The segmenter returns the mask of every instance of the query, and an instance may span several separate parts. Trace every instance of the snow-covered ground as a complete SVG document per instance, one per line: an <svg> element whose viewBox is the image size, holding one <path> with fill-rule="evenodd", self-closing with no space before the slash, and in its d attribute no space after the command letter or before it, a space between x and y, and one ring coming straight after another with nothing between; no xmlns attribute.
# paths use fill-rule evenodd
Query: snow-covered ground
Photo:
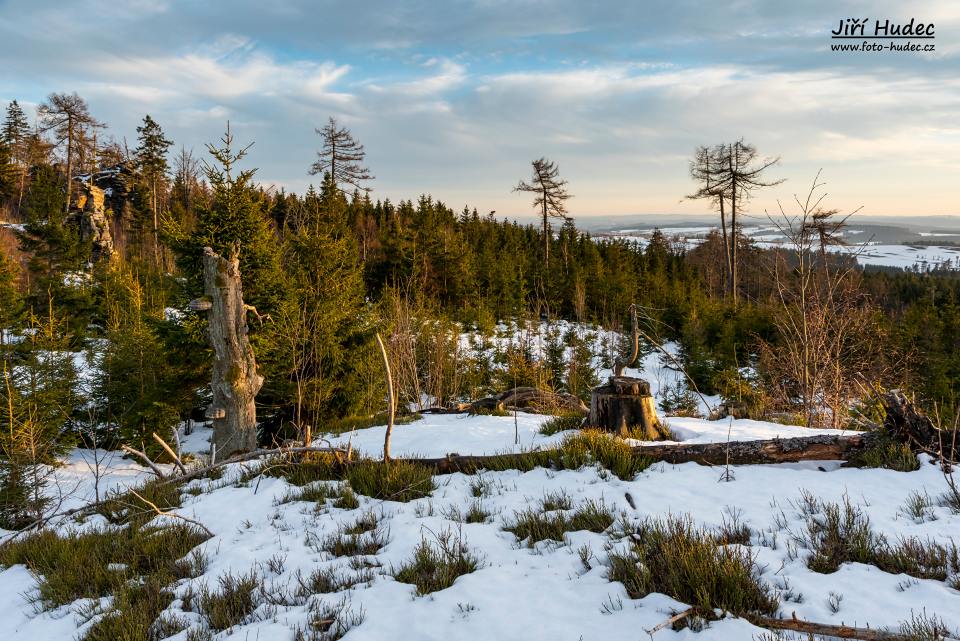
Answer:
<svg viewBox="0 0 960 641"><path fill-rule="evenodd" d="M905 269L960 269L960 246L951 245L935 246L867 242L862 244L863 239L850 238L850 244L846 246L831 246L828 251L854 254L860 264L866 266L895 267ZM660 230L670 239L678 237L689 250L703 242L710 228L705 227L677 227ZM760 248L775 248L783 245L783 235L774 227L760 227L747 229L746 235ZM628 233L630 229L601 236L599 238L610 238L635 242L645 247L649 239L650 231ZM919 233L922 237L944 237L951 240L959 236L956 234ZM846 235L853 236L863 230L848 230Z"/></svg>
<svg viewBox="0 0 960 641"><path fill-rule="evenodd" d="M346 596L354 613L363 612L365 620L347 633L346 639L491 639L637 639L684 606L659 593L631 601L621 584L609 582L604 564L608 545L619 545L609 533L569 532L564 544L540 543L529 549L503 528L517 511L534 505L548 493L565 492L576 506L588 500L601 501L632 523L650 517L690 515L696 523L713 529L734 513L753 531L749 549L767 582L780 592L782 615L821 622L894 627L922 609L960 627L960 593L941 582L885 573L870 565L846 564L833 574L817 574L805 566L806 553L791 538L804 530L803 491L830 503L848 500L862 509L876 530L892 538L911 536L947 543L959 532L960 516L932 505L921 520L908 515L903 507L912 493L936 497L945 487L940 470L926 460L914 473L840 468L835 462L736 467L733 481L721 482L721 470L691 463L680 465L657 464L626 482L593 467L563 471L543 469L435 477L437 488L430 497L404 504L361 497L361 506L353 511L327 507L317 512L311 502L279 503L291 488L284 479L269 478L239 486L226 482L242 473L236 465L219 481L193 481L204 492L186 496L178 512L204 523L216 536L201 545L211 562L205 576L178 584L176 593L183 594L189 584L214 583L221 574L257 570L276 591L295 584L295 573L333 567L348 569L349 559L315 551L309 537L323 537L371 510L377 514L389 541L375 556L374 579L341 593L318 597L333 605ZM512 444L513 417L446 415L396 427L394 441L397 452L499 451ZM41 641L72 638L86 630L73 607L38 614L26 598L37 582L21 565L0 572L0 620L5 621L3 639ZM454 531L484 560L481 569L459 578L451 588L417 597L412 586L396 581L387 570L406 561L423 538L431 541L445 531ZM250 622L215 638L258 639L293 639L293 628L309 621L306 605L265 609ZM703 632L661 630L656 636L664 639L741 640L762 632L743 620L727 619L711 623ZM726 437L727 423L671 418L674 430L696 442ZM808 433L801 428L750 421L733 421L732 432L739 439ZM477 491L488 522L461 524L450 517L473 506ZM353 443L374 452L381 443L382 427L356 431ZM550 442L534 434L541 417L520 416L526 445ZM110 483L142 477L126 462L114 459ZM78 481L82 463L74 463L57 473ZM283 559L282 568L267 569L266 561L275 555ZM588 569L580 559L583 545L592 553ZM186 613L187 619L199 624L198 614Z"/></svg>
<svg viewBox="0 0 960 641"><path fill-rule="evenodd" d="M434 458L453 453L460 454L485 455L541 449L556 445L567 435L563 432L549 436L541 435L538 430L551 417L519 412L516 416L471 416L464 414L427 414L412 423L395 426L391 435L391 452L393 456ZM683 417L670 417L664 420L670 430L686 444L726 442L729 432L730 440L757 440L826 434L847 434L840 430L814 429L745 419L712 421ZM332 439L332 444L345 446L350 441L354 449L372 457L381 457L386 427L378 426L340 435ZM514 435L519 435L518 444Z"/></svg>
<svg viewBox="0 0 960 641"><path fill-rule="evenodd" d="M504 528L519 510L537 506L546 494L564 492L575 505L598 500L631 524L654 518L689 516L697 525L714 529L734 515L752 531L748 551L780 601L780 614L825 623L894 628L920 612L941 617L954 628L960 628L960 593L944 582L884 572L871 565L848 563L832 574L818 574L805 566L809 552L796 543L809 517L805 494L830 503L849 502L863 511L876 531L893 541L906 536L949 545L960 530L960 516L935 503L946 486L941 471L926 458L916 472L846 468L829 461L735 467L732 480L724 481L721 469L689 463L681 465L658 463L627 481L596 467L559 471L544 469L436 476L431 496L404 504L359 496L360 508L349 510L299 501L281 502L294 488L281 478L261 477L253 483L235 483L250 466L230 465L222 479L191 481L178 513L205 524L215 535L199 547L210 560L204 575L175 585L178 597L229 572L236 576L255 570L273 595L294 590L298 575L332 567L352 576L351 557L334 557L311 544L373 511L387 544L369 558L373 578L341 592L312 597L332 606L346 599L352 612L364 619L345 634L345 640L486 640L637 640L685 606L660 593L630 600L623 585L609 580L605 563L609 551L625 545L614 527L603 533L569 532L563 543L541 542L529 548ZM431 414L393 429L393 456L499 453L549 447L566 435L543 436L538 429L549 417L520 413L516 417ZM2 640L49 641L81 637L91 624L80 617L81 603L39 613L28 599L38 582L22 565L0 570ZM459 577L450 588L418 597L413 586L396 581L390 570L409 559L421 540L434 542L447 531L462 539L483 561L478 571ZM138 484L150 476L145 468L111 453L76 450L54 474L64 510L94 498L95 456L101 463L100 492ZM666 417L671 431L685 444L837 433L757 421ZM239 627L213 635L215 639L294 639L294 629L316 618L302 601L289 605L263 605ZM655 639L744 640L758 638L763 631L740 619L728 618L710 623L702 632L659 630ZM654 351L632 373L646 377L657 394L682 378ZM381 455L385 426L377 426L330 438L375 457ZM201 425L181 439L184 451L206 452L211 430ZM483 523L460 523L456 517L478 503L490 515ZM58 524L63 531L105 525L100 516ZM202 628L201 615L185 611L179 598L168 609ZM930 498L919 519L905 507L916 496ZM519 333L507 327L495 341L517 340ZM187 630L169 638L187 641Z"/></svg>

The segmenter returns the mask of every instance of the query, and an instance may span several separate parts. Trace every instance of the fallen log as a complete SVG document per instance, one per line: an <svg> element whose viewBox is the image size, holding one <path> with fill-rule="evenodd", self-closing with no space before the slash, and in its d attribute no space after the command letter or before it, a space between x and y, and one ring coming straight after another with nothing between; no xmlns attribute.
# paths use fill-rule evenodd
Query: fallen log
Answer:
<svg viewBox="0 0 960 641"><path fill-rule="evenodd" d="M588 407L577 397L570 394L561 394L533 387L518 387L499 394L483 398L473 402L456 405L456 410L462 412L477 413L487 411L505 411L515 409L522 409L542 412L560 409L587 413Z"/></svg>
<svg viewBox="0 0 960 641"><path fill-rule="evenodd" d="M844 639L854 639L862 641L909 641L917 637L900 634L880 629L862 628L852 626L825 624L801 620L795 617L788 619L758 616L750 616L746 619L761 628L788 630L810 635Z"/></svg>
<svg viewBox="0 0 960 641"><path fill-rule="evenodd" d="M645 445L631 447L632 454L674 464L692 462L706 465L745 464L771 464L815 460L849 460L861 453L876 439L876 434L868 432L843 436L822 435L784 439L775 439L724 443ZM498 469L520 464L531 456L541 456L546 460L561 454L560 449L482 456L451 454L442 458L402 459L410 462L433 467L438 474L461 472L470 473L494 464Z"/></svg>
<svg viewBox="0 0 960 641"><path fill-rule="evenodd" d="M915 451L924 452L952 463L957 462L959 445L952 431L942 430L921 410L899 390L891 390L885 394L884 403L886 414L883 425L887 433L897 440L907 444Z"/></svg>

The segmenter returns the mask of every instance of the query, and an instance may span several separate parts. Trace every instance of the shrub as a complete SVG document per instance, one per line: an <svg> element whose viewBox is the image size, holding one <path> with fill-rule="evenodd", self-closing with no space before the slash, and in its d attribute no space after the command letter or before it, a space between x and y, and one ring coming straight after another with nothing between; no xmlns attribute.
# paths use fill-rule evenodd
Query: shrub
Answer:
<svg viewBox="0 0 960 641"><path fill-rule="evenodd" d="M549 436L565 431L579 429L585 420L582 414L568 414L564 415L553 416L542 424L539 430L541 434Z"/></svg>
<svg viewBox="0 0 960 641"><path fill-rule="evenodd" d="M82 598L97 598L110 595L131 580L143 576L158 575L171 580L179 574L177 561L206 539L206 535L192 527L178 524L165 527L131 527L115 530L92 530L83 534L73 533L61 537L51 531L43 531L10 543L0 548L0 565L25 564L39 579L37 599L43 607L52 609Z"/></svg>
<svg viewBox="0 0 960 641"><path fill-rule="evenodd" d="M914 537L905 537L892 544L883 536L873 531L868 518L860 509L845 501L843 505L828 503L820 503L816 512L808 515L806 536L802 542L812 551L807 561L808 567L816 572L833 573L845 562L857 562L873 565L884 571L896 574L903 573L914 577L945 581L960 574L960 552L954 544L946 545L931 541L922 541Z"/></svg>
<svg viewBox="0 0 960 641"><path fill-rule="evenodd" d="M857 456L850 460L850 465L872 468L882 468L905 472L917 471L920 465L918 458L908 445L895 440L885 432L881 432L873 444Z"/></svg>
<svg viewBox="0 0 960 641"><path fill-rule="evenodd" d="M260 579L253 571L245 575L235 576L229 572L218 577L218 587L215 591L207 585L202 586L199 593L198 606L200 613L205 615L211 628L219 631L228 629L245 621L259 605L253 591L260 585Z"/></svg>
<svg viewBox="0 0 960 641"><path fill-rule="evenodd" d="M166 483L159 480L152 480L135 489L113 494L97 506L96 513L102 515L112 524L126 524L133 523L142 525L156 517L156 511L142 499L149 501L165 512L182 506L182 499L179 483ZM137 497L134 492L144 498Z"/></svg>
<svg viewBox="0 0 960 641"><path fill-rule="evenodd" d="M188 558L181 558L206 539L206 535L193 527L179 524L165 527L144 526L131 523L127 528L90 531L59 536L50 531L42 531L0 547L0 565L25 564L39 579L35 600L43 608L51 609L72 603L78 599L96 599L113 596L106 613L99 608L99 602L85 610L86 616L103 615L85 634L84 640L111 640L130 641L159 638L159 629L173 629L174 620L158 621L160 615L173 599L172 593L165 587L182 578L198 576L205 568L203 555L195 551Z"/></svg>
<svg viewBox="0 0 960 641"><path fill-rule="evenodd" d="M609 556L609 579L623 583L631 598L641 598L653 592L660 592L696 608L701 616L713 617L715 608L741 616L750 613L774 614L780 604L771 588L759 579L757 570L749 553L741 548L720 545L715 535L705 530L696 528L689 518L668 517L664 520L648 520L639 525L630 540L630 549L626 552L612 552Z"/></svg>
<svg viewBox="0 0 960 641"><path fill-rule="evenodd" d="M435 489L430 468L413 463L402 461L392 461L388 463L370 460L363 460L346 466L346 475L352 489L361 494L375 498L403 502L407 502L428 496Z"/></svg>
<svg viewBox="0 0 960 641"><path fill-rule="evenodd" d="M504 529L513 533L519 541L526 541L529 546L543 540L563 541L565 532L584 530L601 533L611 526L615 519L611 511L601 502L588 501L569 514L565 511L554 511L544 512L532 509L528 509L515 513L513 523L507 525ZM544 506L549 499L544 499Z"/></svg>
<svg viewBox="0 0 960 641"><path fill-rule="evenodd" d="M309 622L305 628L297 627L294 632L294 641L336 641L341 638L351 629L361 624L365 620L365 615L362 609L357 612L353 611L348 599L345 597L336 604L330 604L320 601L312 601L309 607L308 618Z"/></svg>
<svg viewBox="0 0 960 641"><path fill-rule="evenodd" d="M481 567L481 560L469 549L461 538L449 530L437 535L437 545L433 546L425 539L417 546L411 559L399 567L391 570L391 574L397 581L416 585L416 594L420 596L451 587L458 577L473 572Z"/></svg>

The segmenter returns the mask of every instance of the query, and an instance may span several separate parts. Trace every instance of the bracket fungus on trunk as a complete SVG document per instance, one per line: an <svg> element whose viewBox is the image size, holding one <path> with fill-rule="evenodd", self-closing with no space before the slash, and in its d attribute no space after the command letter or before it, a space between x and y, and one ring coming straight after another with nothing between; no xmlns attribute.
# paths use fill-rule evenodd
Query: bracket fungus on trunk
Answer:
<svg viewBox="0 0 960 641"><path fill-rule="evenodd" d="M191 309L208 313L208 336L214 355L211 387L214 398L205 415L213 421L213 450L218 458L225 458L239 452L249 452L257 447L257 426L255 398L263 383L263 379L257 372L255 356L249 341L246 314L248 308L243 302L240 272L237 252L229 259L221 257L209 247L205 247L202 259L204 288L204 297L190 302Z"/></svg>

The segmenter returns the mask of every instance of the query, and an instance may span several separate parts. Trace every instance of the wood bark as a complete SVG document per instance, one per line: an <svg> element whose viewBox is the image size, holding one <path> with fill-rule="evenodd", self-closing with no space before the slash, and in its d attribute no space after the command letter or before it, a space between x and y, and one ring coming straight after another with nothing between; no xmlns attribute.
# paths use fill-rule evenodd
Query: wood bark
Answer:
<svg viewBox="0 0 960 641"><path fill-rule="evenodd" d="M644 445L631 448L634 455L675 464L691 462L708 465L743 464L771 464L815 460L848 460L863 452L876 439L876 434L866 432L847 436L815 436L786 439L774 439L754 441L738 441L727 443ZM404 459L408 461L432 467L440 474L459 472L470 472L484 468L495 462L498 468L506 466L512 461L520 462L530 453L518 453L487 456L475 456L452 454L442 458Z"/></svg>
<svg viewBox="0 0 960 641"><path fill-rule="evenodd" d="M591 396L591 405L587 425L626 436L634 428L640 427L648 439L655 440L661 436L662 428L658 418L648 382L638 378L619 376L612 376L605 385L593 389Z"/></svg>
<svg viewBox="0 0 960 641"><path fill-rule="evenodd" d="M257 424L255 398L264 380L257 372L255 356L249 341L246 317L248 307L243 303L241 278L238 257L227 259L218 255L207 246L202 259L205 296L211 305L208 314L208 337L214 352L212 382L213 402L207 414L213 421L213 444L218 458L226 459L239 452L249 452L257 447Z"/></svg>
<svg viewBox="0 0 960 641"><path fill-rule="evenodd" d="M837 625L825 624L801 620L796 618L786 619L758 616L748 616L748 620L755 625L769 629L778 629L789 630L805 634L844 639L856 639L862 641L911 641L914 637L879 629L863 628L844 625Z"/></svg>
<svg viewBox="0 0 960 641"><path fill-rule="evenodd" d="M575 395L561 394L533 387L517 387L496 395L480 399L471 403L459 404L450 411L475 413L486 411L505 411L509 409L522 409L534 411L550 411L560 409L564 410L586 412L588 407Z"/></svg>
<svg viewBox="0 0 960 641"><path fill-rule="evenodd" d="M389 462L390 458L390 443L395 417L395 410L396 404L391 370L387 352L379 333L376 333L376 339L380 349L385 370L387 385L389 409L388 410L388 422L384 442L383 457L384 461Z"/></svg>
<svg viewBox="0 0 960 641"><path fill-rule="evenodd" d="M916 407L916 405L899 390L890 390L884 397L886 412L883 428L900 442L907 443L913 450L927 453L933 456L944 458L948 464L957 462L960 446L953 432L939 429L928 416Z"/></svg>

